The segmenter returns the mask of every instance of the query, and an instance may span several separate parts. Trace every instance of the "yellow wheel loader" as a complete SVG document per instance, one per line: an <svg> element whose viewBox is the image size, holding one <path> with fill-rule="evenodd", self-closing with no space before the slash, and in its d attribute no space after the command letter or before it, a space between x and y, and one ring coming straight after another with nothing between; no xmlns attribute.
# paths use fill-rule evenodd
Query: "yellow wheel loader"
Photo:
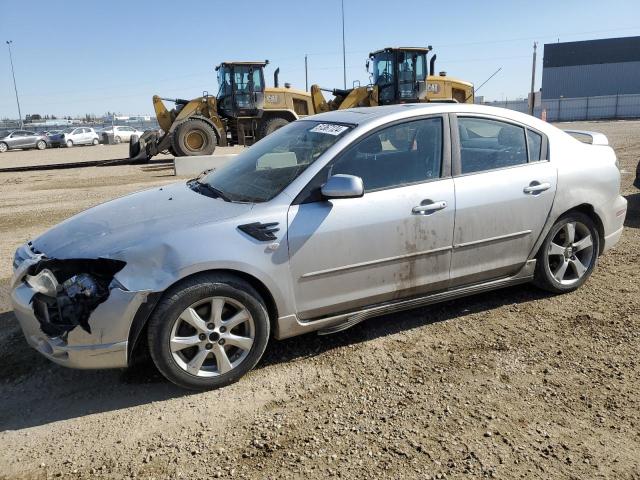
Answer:
<svg viewBox="0 0 640 480"><path fill-rule="evenodd" d="M432 55L427 67L427 55L432 50L430 46L426 48L412 47L386 48L370 53L366 65L367 71L371 68L372 84L367 86L356 86L350 89L324 89L312 84L311 91L315 113L355 107L373 106L404 103L429 102L443 102L474 103L474 84L447 76L445 72L435 73L436 54ZM323 89L333 94L334 98L327 103L322 93Z"/></svg>
<svg viewBox="0 0 640 480"><path fill-rule="evenodd" d="M175 156L208 155L213 153L216 146L249 145L290 122L314 113L310 93L293 89L287 83L283 88L279 86L278 76L279 68L274 73L274 87L265 87L264 70L269 61L259 62L224 62L216 67L219 89L217 96L210 96L205 92L202 97L190 100L170 99L154 96L153 104L161 131L147 131L139 138L133 136L130 142L129 155L132 159L146 161L161 152L168 151ZM163 101L169 101L175 104L174 108L168 110Z"/></svg>

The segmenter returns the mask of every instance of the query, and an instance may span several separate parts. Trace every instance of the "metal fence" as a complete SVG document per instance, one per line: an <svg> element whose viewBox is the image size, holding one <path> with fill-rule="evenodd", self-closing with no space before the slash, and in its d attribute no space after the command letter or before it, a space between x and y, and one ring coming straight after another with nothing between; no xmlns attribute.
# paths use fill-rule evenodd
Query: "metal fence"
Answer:
<svg viewBox="0 0 640 480"><path fill-rule="evenodd" d="M615 95L573 98L545 99L534 110L534 116L540 118L546 114L546 120L550 122L591 120L640 118L640 94L626 94L624 95ZM485 105L495 106L514 110L525 113L529 113L528 100L486 102Z"/></svg>

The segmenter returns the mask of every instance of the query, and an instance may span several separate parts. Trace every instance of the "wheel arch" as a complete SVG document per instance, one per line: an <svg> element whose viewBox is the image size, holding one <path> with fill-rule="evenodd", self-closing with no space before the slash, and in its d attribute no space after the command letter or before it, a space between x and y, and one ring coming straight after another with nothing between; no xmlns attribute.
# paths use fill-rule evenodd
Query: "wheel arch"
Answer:
<svg viewBox="0 0 640 480"><path fill-rule="evenodd" d="M288 109L271 109L267 110L264 110L263 115L262 113L261 121L264 122L273 118L283 118L291 122L295 121L299 118L297 114L293 111Z"/></svg>
<svg viewBox="0 0 640 480"><path fill-rule="evenodd" d="M277 305L273 296L265 284L255 276L243 271L227 268L211 269L195 272L179 279L166 287L163 291L151 293L148 297L146 302L141 305L135 315L129 330L127 349L127 358L130 365L132 361L146 346L147 342L141 341L146 335L148 321L162 299L173 288L183 282L196 277L212 273L229 275L231 277L236 277L243 280L251 285L260 295L265 303L269 317L271 330L270 335L272 338L278 317L278 312Z"/></svg>
<svg viewBox="0 0 640 480"><path fill-rule="evenodd" d="M598 235L599 242L598 255L602 254L605 240L604 237L604 225L600 216L596 211L593 205L585 202L574 206L559 213L553 220L548 222L533 251L533 253L529 258L535 258L537 257L547 235L554 224L563 216L572 212L579 212L585 214L594 221Z"/></svg>
<svg viewBox="0 0 640 480"><path fill-rule="evenodd" d="M588 203L583 203L568 210L561 215L575 211L580 212L586 215L591 218L594 222L598 233L599 243L598 256L602 253L604 246L605 241L604 234L605 230L604 225L600 216L592 205Z"/></svg>

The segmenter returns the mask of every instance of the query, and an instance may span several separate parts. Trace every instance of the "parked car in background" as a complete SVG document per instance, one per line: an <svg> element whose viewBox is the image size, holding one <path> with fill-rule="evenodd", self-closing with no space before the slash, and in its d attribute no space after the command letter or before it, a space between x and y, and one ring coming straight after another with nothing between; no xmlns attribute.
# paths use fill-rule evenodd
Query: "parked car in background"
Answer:
<svg viewBox="0 0 640 480"><path fill-rule="evenodd" d="M100 137L103 142L107 143L106 135L114 134L114 142L117 143L125 142L129 142L132 135L138 135L139 138L144 132L133 127L127 126L115 126L113 127L107 127L99 130Z"/></svg>
<svg viewBox="0 0 640 480"><path fill-rule="evenodd" d="M218 387L234 382L258 363L270 337L282 339L310 332L337 333L368 318L532 281L541 288L557 293L572 292L585 283L596 266L598 256L614 246L621 236L628 202L620 194L620 176L616 156L603 135L590 133L592 144L584 144L550 124L516 111L477 105L431 103L339 110L292 122L251 146L225 166L194 179L121 197L78 214L20 247L15 254L11 293L13 308L29 344L55 363L78 368L126 367L137 348L147 346L158 369L175 384L194 389Z"/></svg>
<svg viewBox="0 0 640 480"><path fill-rule="evenodd" d="M49 143L48 139L45 135L41 135L31 131L22 130L18 130L9 133L0 138L0 153L3 153L11 149L37 149L42 150L46 149Z"/></svg>
<svg viewBox="0 0 640 480"><path fill-rule="evenodd" d="M51 145L52 146L63 147L61 146L72 147L76 145L99 145L99 137L93 128L87 127L71 127L61 131L60 133L48 137Z"/></svg>
<svg viewBox="0 0 640 480"><path fill-rule="evenodd" d="M39 133L39 134L50 137L50 136L58 134L62 132L62 130L48 130L40 132Z"/></svg>

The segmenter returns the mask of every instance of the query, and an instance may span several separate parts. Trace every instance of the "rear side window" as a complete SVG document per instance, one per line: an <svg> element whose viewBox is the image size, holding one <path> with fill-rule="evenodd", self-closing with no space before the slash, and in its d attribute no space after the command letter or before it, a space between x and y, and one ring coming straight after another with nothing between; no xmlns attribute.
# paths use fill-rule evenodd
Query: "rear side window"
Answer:
<svg viewBox="0 0 640 480"><path fill-rule="evenodd" d="M527 128L527 136L529 155L529 161L533 162L536 161L540 161L542 158L542 136L539 134Z"/></svg>
<svg viewBox="0 0 640 480"><path fill-rule="evenodd" d="M500 121L482 118L470 118L458 117L461 154L461 173L464 174L508 167L528 163L525 131L523 127Z"/></svg>
<svg viewBox="0 0 640 480"><path fill-rule="evenodd" d="M338 174L346 174L358 176L363 180L365 191L381 190L429 180L440 177L443 135L442 119L438 117L414 121L390 126L373 134L358 142L331 165L326 177Z"/></svg>

